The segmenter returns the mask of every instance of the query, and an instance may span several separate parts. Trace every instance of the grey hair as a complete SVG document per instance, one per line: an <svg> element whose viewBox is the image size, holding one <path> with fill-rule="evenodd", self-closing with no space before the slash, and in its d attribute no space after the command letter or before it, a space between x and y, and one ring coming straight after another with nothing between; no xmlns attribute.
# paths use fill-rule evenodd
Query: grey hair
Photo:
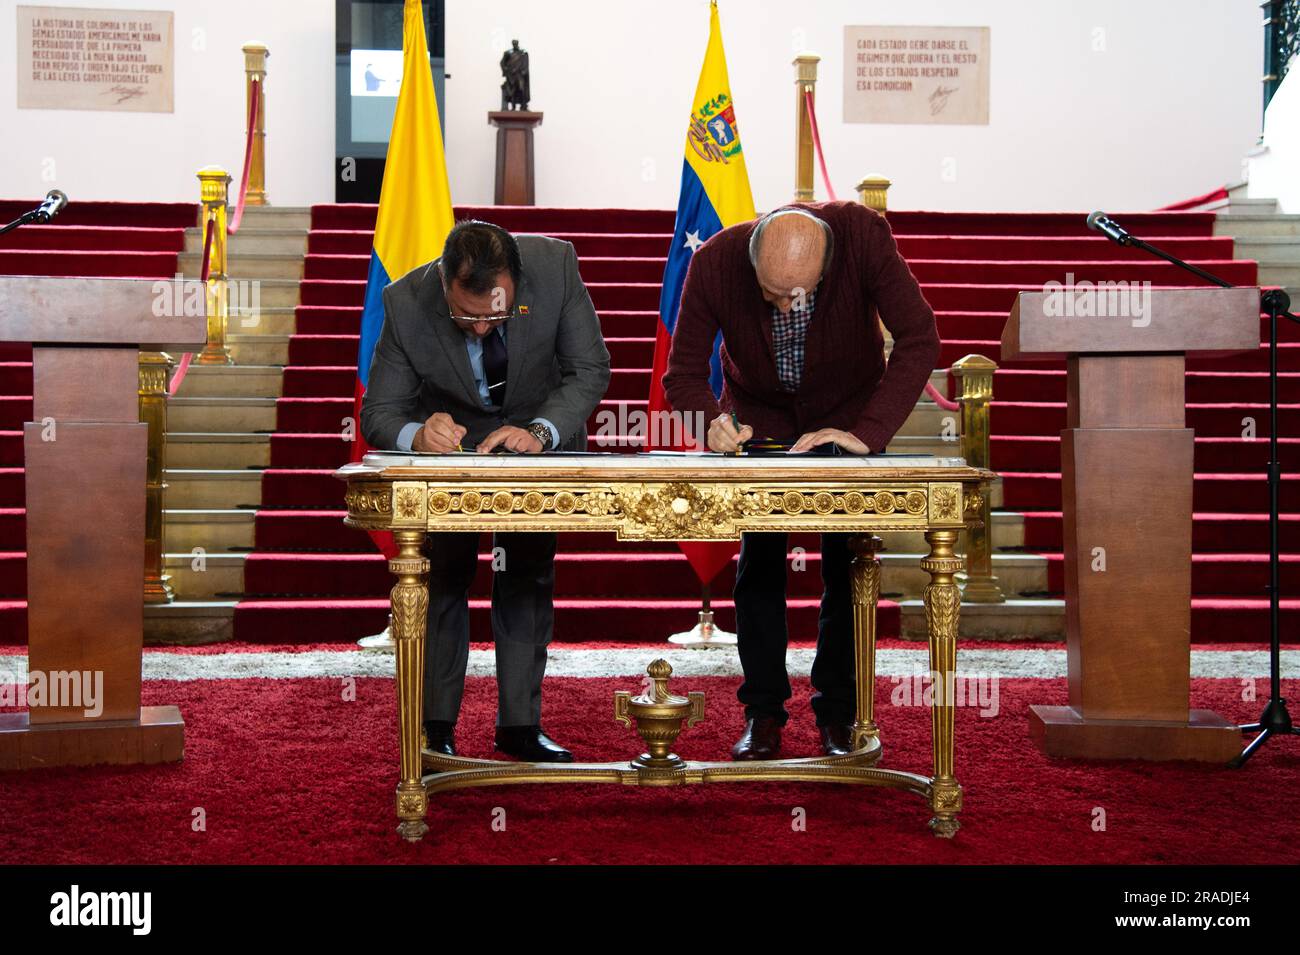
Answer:
<svg viewBox="0 0 1300 955"><path fill-rule="evenodd" d="M829 223L804 209L796 207L785 207L773 211L760 218L754 228L749 241L748 249L750 262L756 269L762 234L768 225L778 217L791 214L803 216L819 224L825 236L826 244L822 268L824 272L831 260L834 244L833 233Z"/></svg>

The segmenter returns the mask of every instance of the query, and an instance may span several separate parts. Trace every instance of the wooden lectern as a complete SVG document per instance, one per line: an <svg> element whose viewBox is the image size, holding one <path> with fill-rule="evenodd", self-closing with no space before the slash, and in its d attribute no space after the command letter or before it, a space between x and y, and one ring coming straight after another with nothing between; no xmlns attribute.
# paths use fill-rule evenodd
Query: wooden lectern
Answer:
<svg viewBox="0 0 1300 955"><path fill-rule="evenodd" d="M197 294L183 295L187 282L82 278L0 277L0 341L33 342L33 416L24 426L29 642L28 712L0 714L0 769L103 763L151 763L182 759L184 725L177 706L141 707L147 425L138 419L139 350L185 350L206 340L202 285Z"/></svg>
<svg viewBox="0 0 1300 955"><path fill-rule="evenodd" d="M1218 354L1257 350L1260 344L1260 294L1258 288L1110 290L1097 286L1019 293L1002 337L1002 359L1066 358L1069 415L1061 439L1069 706L1031 706L1031 737L1048 755L1091 758L1186 759L1226 762L1241 750L1240 729L1210 710L1189 710L1193 461L1194 433L1185 426L1185 353Z"/></svg>

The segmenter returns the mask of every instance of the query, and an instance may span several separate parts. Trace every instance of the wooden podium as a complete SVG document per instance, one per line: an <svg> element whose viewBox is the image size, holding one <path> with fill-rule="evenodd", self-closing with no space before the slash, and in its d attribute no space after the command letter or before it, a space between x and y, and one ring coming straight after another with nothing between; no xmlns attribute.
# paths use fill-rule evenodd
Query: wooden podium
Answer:
<svg viewBox="0 0 1300 955"><path fill-rule="evenodd" d="M1031 706L1030 735L1048 755L1091 758L1187 759L1225 762L1241 751L1240 729L1210 710L1189 710L1193 462L1194 432L1185 426L1185 353L1220 354L1256 350L1260 344L1259 289L1148 289L1131 300L1127 290L1117 294L1094 288L1020 293L1002 336L1002 359L1066 358L1069 415L1061 439L1069 706ZM1078 300L1086 294L1094 298L1090 307Z"/></svg>
<svg viewBox="0 0 1300 955"><path fill-rule="evenodd" d="M33 420L24 424L29 645L28 712L0 714L0 769L105 763L154 763L182 758L184 723L176 706L141 707L147 425L138 419L139 350L185 350L206 340L201 293L186 297L173 281L20 277L0 277L0 341L33 342Z"/></svg>

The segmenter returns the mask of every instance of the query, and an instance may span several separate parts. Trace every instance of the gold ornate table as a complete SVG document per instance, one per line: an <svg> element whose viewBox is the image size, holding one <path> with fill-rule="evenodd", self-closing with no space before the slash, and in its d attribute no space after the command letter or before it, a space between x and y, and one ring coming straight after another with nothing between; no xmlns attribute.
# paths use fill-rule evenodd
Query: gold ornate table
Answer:
<svg viewBox="0 0 1300 955"><path fill-rule="evenodd" d="M400 780L395 791L399 833L411 842L423 837L430 793L473 786L560 782L663 786L710 782L791 781L854 783L903 789L924 797L933 812L929 825L938 837L956 833L963 794L954 774L954 678L960 595L955 576L965 565L954 549L960 529L979 522L981 495L993 473L964 465L962 459L915 455L745 457L710 454L436 455L373 453L335 473L345 482L349 526L392 531L399 550L388 565L397 580L391 594L400 744ZM685 762L670 751L680 730L703 717L703 694L675 697L667 686L672 667L660 659L649 665L649 686L639 697L616 693L613 717L629 726L635 722L648 751L626 762L546 764L452 757L427 751L422 740L423 682L429 563L420 550L429 531L611 531L620 539L735 540L744 531L851 532L857 698L852 752L843 756L744 762ZM875 630L880 581L877 531L922 530L930 549L920 566L931 576L924 595L934 693L932 712L933 776L880 768L881 734L874 718Z"/></svg>

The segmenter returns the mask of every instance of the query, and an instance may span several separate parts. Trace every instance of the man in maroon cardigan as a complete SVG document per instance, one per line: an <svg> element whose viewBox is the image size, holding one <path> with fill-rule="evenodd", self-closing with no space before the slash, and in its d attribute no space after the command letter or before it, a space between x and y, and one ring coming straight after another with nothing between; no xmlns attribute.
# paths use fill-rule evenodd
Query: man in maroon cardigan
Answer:
<svg viewBox="0 0 1300 955"><path fill-rule="evenodd" d="M697 249L688 269L664 382L667 398L677 413L710 421L707 442L711 451L730 452L755 435L791 443L794 453L831 443L853 454L881 453L912 410L940 356L940 345L934 317L883 216L855 202L795 204L719 232ZM753 533L743 535L734 593L743 681L738 694L746 712L746 730L731 752L734 759L767 759L777 755L791 691L786 667L786 534ZM816 658L811 673L814 710L824 751L831 756L849 751L854 708L854 669L849 549L846 534L822 534L823 587ZM715 399L709 380L713 342L721 331L722 397ZM877 311L895 341L887 363Z"/></svg>

